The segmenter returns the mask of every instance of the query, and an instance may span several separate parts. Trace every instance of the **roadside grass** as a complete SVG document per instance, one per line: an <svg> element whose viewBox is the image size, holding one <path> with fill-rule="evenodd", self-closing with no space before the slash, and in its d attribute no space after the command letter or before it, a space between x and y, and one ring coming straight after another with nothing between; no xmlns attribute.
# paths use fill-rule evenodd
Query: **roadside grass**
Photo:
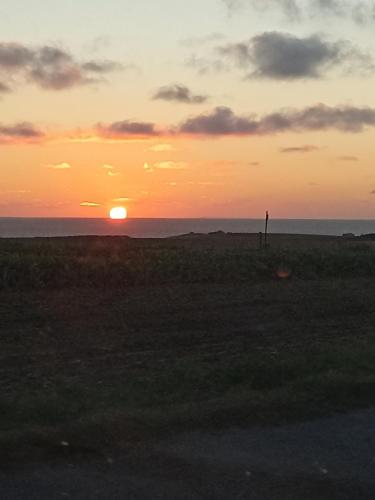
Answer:
<svg viewBox="0 0 375 500"><path fill-rule="evenodd" d="M106 453L174 432L205 428L213 430L228 426L241 426L278 424L342 412L375 404L375 344L366 342L361 345L318 352L260 356L245 354L233 359L222 359L215 362L190 358L170 363L157 371L141 370L120 381L107 380L100 384L88 386L78 383L73 386L62 381L52 387L19 393L12 398L2 397L0 401L0 444L2 451L1 464L49 455L65 457L71 454Z"/></svg>

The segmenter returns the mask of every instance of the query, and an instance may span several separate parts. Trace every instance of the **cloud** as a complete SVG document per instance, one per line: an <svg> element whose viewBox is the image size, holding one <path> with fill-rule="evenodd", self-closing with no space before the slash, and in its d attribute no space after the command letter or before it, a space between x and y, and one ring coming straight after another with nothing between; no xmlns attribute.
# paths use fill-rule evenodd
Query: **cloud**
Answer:
<svg viewBox="0 0 375 500"><path fill-rule="evenodd" d="M26 143L31 144L50 141L89 142L106 142L139 141L161 137L164 141L173 140L186 136L198 137L243 136L259 136L290 132L317 131L332 130L349 133L358 133L375 126L375 108L344 105L340 106L330 106L320 103L304 108L286 108L270 113L259 116L255 114L236 114L230 107L217 107L206 113L192 115L180 124L160 127L151 122L121 121L106 125L98 124L95 129L71 131L63 133L47 135L32 124L26 122L13 125L0 124L0 144ZM165 161L157 163L151 168L167 169L172 168L183 168L184 162ZM285 148L285 152L307 152L315 146L308 146ZM167 144L159 149L160 145L151 146L153 151L172 151ZM110 171L115 170L112 165L105 164L100 167Z"/></svg>
<svg viewBox="0 0 375 500"><path fill-rule="evenodd" d="M119 139L133 137L140 137L144 138L158 136L159 134L154 123L146 122L135 122L127 120L122 121L118 121L108 125L104 125L100 124L96 127L98 132L100 136L107 138L115 138Z"/></svg>
<svg viewBox="0 0 375 500"><path fill-rule="evenodd" d="M0 42L0 67L4 70L21 69L25 67L33 60L35 55L34 51L20 44L14 43L6 43Z"/></svg>
<svg viewBox="0 0 375 500"><path fill-rule="evenodd" d="M221 73L229 70L228 64L225 63L222 57L220 58L215 58L203 57L200 55L193 54L186 62L187 66L193 68L200 75L205 75L211 73Z"/></svg>
<svg viewBox="0 0 375 500"><path fill-rule="evenodd" d="M52 164L46 165L46 167L51 169L58 170L67 170L72 168L72 166L68 163L64 162L62 163L56 164Z"/></svg>
<svg viewBox="0 0 375 500"><path fill-rule="evenodd" d="M7 89L12 89L14 85L21 82L32 83L43 89L50 90L63 90L82 85L103 81L103 75L112 72L121 68L121 65L110 61L87 61L81 62L76 59L68 52L58 47L46 45L39 47L28 47L19 43L10 43L0 42L0 70L2 74L7 76L8 82L1 82Z"/></svg>
<svg viewBox="0 0 375 500"><path fill-rule="evenodd" d="M166 161L162 162L158 162L152 165L147 162L144 165L144 169L147 173L151 173L155 171L156 170L182 170L188 167L190 165L186 162L182 162L182 161L177 162L173 161Z"/></svg>
<svg viewBox="0 0 375 500"><path fill-rule="evenodd" d="M184 169L188 167L188 163L186 162L178 161L180 162L170 161L166 161L162 162L159 162L154 164L154 168L158 169L171 170L177 170Z"/></svg>
<svg viewBox="0 0 375 500"><path fill-rule="evenodd" d="M143 167L145 171L145 172L149 173L153 173L155 170L153 166L147 162L145 162Z"/></svg>
<svg viewBox="0 0 375 500"><path fill-rule="evenodd" d="M183 134L207 136L224 136L267 135L284 132L318 131L330 129L345 132L357 133L368 127L375 127L375 109L366 107L342 106L332 107L322 104L318 104L301 110L287 109L265 115L259 118L253 115L245 116L238 116L229 107L217 107L212 112L190 118L180 125L176 132Z"/></svg>
<svg viewBox="0 0 375 500"><path fill-rule="evenodd" d="M258 12L267 14L271 11L279 11L288 19L292 21L299 21L303 19L318 18L325 16L348 18L359 24L370 22L375 18L375 0L222 0L230 13L235 13L246 7L250 7Z"/></svg>
<svg viewBox="0 0 375 500"><path fill-rule="evenodd" d="M122 69L122 66L118 63L111 61L96 61L92 60L82 64L81 68L88 72L103 74L111 72Z"/></svg>
<svg viewBox="0 0 375 500"><path fill-rule="evenodd" d="M12 91L10 87L7 85L1 82L0 83L0 94L3 93L10 93Z"/></svg>
<svg viewBox="0 0 375 500"><path fill-rule="evenodd" d="M170 144L156 144L150 148L150 151L155 152L167 152L176 151L176 149Z"/></svg>
<svg viewBox="0 0 375 500"><path fill-rule="evenodd" d="M101 206L101 204L94 202L89 202L85 201L80 204L81 207L95 208Z"/></svg>
<svg viewBox="0 0 375 500"><path fill-rule="evenodd" d="M341 161L351 162L355 162L359 161L359 158L355 156L340 156L336 158Z"/></svg>
<svg viewBox="0 0 375 500"><path fill-rule="evenodd" d="M6 191L6 193L11 194L29 194L33 191L24 189L19 189L17 190L10 190Z"/></svg>
<svg viewBox="0 0 375 500"><path fill-rule="evenodd" d="M252 38L246 42L225 45L217 48L219 54L231 63L246 71L248 78L264 78L284 80L306 79L321 78L326 71L338 66L345 66L367 71L374 68L370 57L362 53L346 41L329 42L319 35L314 35L306 37L297 37L288 33L284 33L276 32L265 32Z"/></svg>
<svg viewBox="0 0 375 500"><path fill-rule="evenodd" d="M30 143L34 143L40 141L44 137L44 133L37 129L33 124L27 122L24 122L13 125L6 125L0 124L0 144L23 143L21 142Z"/></svg>
<svg viewBox="0 0 375 500"><path fill-rule="evenodd" d="M118 172L114 172L115 168L113 165L108 164L104 164L100 167L107 171L107 175L111 177L116 177L122 175Z"/></svg>
<svg viewBox="0 0 375 500"><path fill-rule="evenodd" d="M285 147L280 149L280 152L283 153L309 153L318 150L319 148L315 146L311 145L303 145L305 146L293 147Z"/></svg>
<svg viewBox="0 0 375 500"><path fill-rule="evenodd" d="M180 126L179 131L183 133L194 135L249 135L257 133L258 123L250 118L236 116L230 108L224 107L217 107L214 111L208 114L203 114L189 119Z"/></svg>
<svg viewBox="0 0 375 500"><path fill-rule="evenodd" d="M200 104L205 102L208 100L208 96L204 95L197 95L193 94L191 90L187 86L182 85L174 84L176 85L164 86L158 89L153 96L153 100L161 100L170 101L189 104Z"/></svg>
<svg viewBox="0 0 375 500"><path fill-rule="evenodd" d="M128 202L133 201L133 199L128 197L118 197L120 198L116 198L111 201L118 202Z"/></svg>

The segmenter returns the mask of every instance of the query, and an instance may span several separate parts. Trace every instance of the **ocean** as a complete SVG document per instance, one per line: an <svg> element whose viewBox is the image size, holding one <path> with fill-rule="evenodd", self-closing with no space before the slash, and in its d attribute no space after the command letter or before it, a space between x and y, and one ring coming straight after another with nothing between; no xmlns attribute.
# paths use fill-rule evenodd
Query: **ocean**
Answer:
<svg viewBox="0 0 375 500"><path fill-rule="evenodd" d="M0 218L0 237L53 237L87 235L127 235L133 237L143 237L147 238L166 237L194 232L199 233L206 233L218 231L241 233L256 233L264 230L264 220L258 219L137 219L133 218L122 221L115 221L107 219L81 218ZM357 235L375 233L375 220L351 220L271 219L269 225L269 232L280 233L323 235L341 235L345 233L353 233Z"/></svg>

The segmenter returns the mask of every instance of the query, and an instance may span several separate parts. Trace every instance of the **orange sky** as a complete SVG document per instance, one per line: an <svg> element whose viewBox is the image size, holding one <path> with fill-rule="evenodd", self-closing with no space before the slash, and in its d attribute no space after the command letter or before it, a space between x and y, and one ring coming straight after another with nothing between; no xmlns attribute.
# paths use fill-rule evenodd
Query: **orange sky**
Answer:
<svg viewBox="0 0 375 500"><path fill-rule="evenodd" d="M268 12L258 10L255 2L244 0L230 8L225 0L208 0L203 13L201 3L194 0L188 8L170 0L152 3L142 0L135 7L131 1L91 2L56 4L55 17L42 11L42 1L31 4L16 0L4 7L0 45L0 216L105 217L112 206L125 205L131 217L261 217L267 207L278 218L373 218L375 213L374 132L375 122L374 63L370 56L372 48L371 27L354 17L346 2L340 2L340 13L326 10L334 28L323 34L315 9L305 16L302 1L296 1L298 22L276 2L270 0ZM84 12L88 23L79 33L68 36L69 27L78 23Z"/></svg>

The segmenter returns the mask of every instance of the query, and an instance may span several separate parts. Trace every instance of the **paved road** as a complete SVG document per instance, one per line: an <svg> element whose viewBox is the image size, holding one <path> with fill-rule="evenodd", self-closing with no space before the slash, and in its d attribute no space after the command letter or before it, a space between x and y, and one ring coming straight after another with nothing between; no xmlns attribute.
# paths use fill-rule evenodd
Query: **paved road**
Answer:
<svg viewBox="0 0 375 500"><path fill-rule="evenodd" d="M86 500L198 500L202 499L223 500L237 499L266 500L373 500L375 496L375 409L349 415L275 428L243 430L235 429L217 433L197 432L179 435L150 445L147 450L141 450L128 456L110 457L84 464L35 465L22 470L0 472L0 500L59 500L63 499Z"/></svg>

